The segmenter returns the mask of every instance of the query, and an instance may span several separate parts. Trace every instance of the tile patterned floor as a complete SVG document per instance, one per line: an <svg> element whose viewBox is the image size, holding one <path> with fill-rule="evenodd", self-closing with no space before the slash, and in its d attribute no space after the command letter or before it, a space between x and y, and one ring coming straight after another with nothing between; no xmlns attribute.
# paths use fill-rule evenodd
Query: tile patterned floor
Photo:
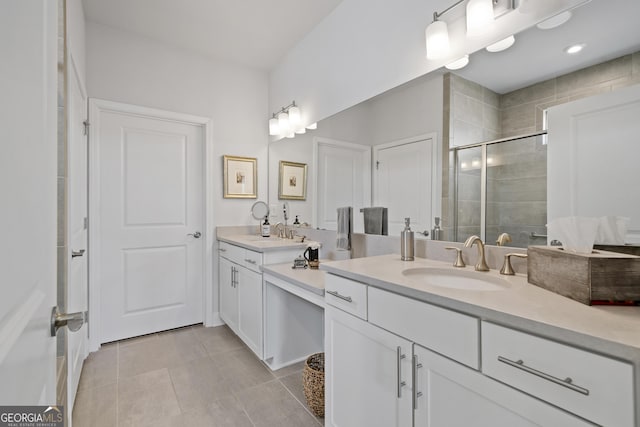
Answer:
<svg viewBox="0 0 640 427"><path fill-rule="evenodd" d="M187 427L209 426L214 427L314 427L323 425L323 419L313 416L306 405L302 387L302 363L272 372L225 326L210 328L193 326L104 345L85 361L73 414L73 427L126 427L130 426Z"/></svg>

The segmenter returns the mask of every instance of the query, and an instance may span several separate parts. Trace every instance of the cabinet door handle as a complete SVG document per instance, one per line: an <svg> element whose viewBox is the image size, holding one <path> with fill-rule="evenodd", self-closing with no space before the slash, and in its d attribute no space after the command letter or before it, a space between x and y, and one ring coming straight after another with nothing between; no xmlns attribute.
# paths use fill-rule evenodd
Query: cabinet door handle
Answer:
<svg viewBox="0 0 640 427"><path fill-rule="evenodd" d="M418 360L417 355L413 354L413 358L412 381L414 393L413 391L413 409L417 411L418 405L418 399L422 396L422 392L417 390L418 386L418 377L417 370L423 366Z"/></svg>
<svg viewBox="0 0 640 427"><path fill-rule="evenodd" d="M245 261L251 264L255 265L258 263L254 260L248 259L245 259Z"/></svg>
<svg viewBox="0 0 640 427"><path fill-rule="evenodd" d="M235 267L231 267L232 271L231 280L231 286L235 288L236 282L236 277L237 269L236 271Z"/></svg>
<svg viewBox="0 0 640 427"><path fill-rule="evenodd" d="M397 346L397 397L400 398L402 397L402 387L406 386L406 382L402 381L401 372L401 366L402 360L406 358L406 355L402 354L402 350L400 346Z"/></svg>
<svg viewBox="0 0 640 427"><path fill-rule="evenodd" d="M523 360L514 361L502 356L498 356L498 361L544 379L584 395L589 395L589 390L585 388L573 384L573 380L569 377L562 379L556 377L546 373L525 365Z"/></svg>
<svg viewBox="0 0 640 427"><path fill-rule="evenodd" d="M337 291L333 291L327 290L326 292L331 295L348 302L352 302L352 298L350 296L346 296L340 295Z"/></svg>

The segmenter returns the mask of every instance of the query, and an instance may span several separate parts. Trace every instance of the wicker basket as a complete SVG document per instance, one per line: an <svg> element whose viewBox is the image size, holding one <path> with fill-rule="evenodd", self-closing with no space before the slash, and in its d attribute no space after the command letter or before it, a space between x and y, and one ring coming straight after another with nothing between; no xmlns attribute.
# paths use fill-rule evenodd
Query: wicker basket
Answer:
<svg viewBox="0 0 640 427"><path fill-rule="evenodd" d="M311 411L317 416L324 417L324 353L317 353L308 357L305 363L303 371L303 386L307 404Z"/></svg>

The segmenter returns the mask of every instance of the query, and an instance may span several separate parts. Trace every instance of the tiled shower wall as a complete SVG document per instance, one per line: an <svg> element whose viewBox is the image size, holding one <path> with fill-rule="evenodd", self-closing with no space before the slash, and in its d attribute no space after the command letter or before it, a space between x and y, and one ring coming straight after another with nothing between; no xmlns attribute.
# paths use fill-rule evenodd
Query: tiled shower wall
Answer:
<svg viewBox="0 0 640 427"><path fill-rule="evenodd" d="M449 73L444 77L443 170L443 226L445 240L453 240L453 158L448 154L451 147L475 143L530 133L544 129L544 111L549 107L593 95L640 83L640 51L547 80L506 94L497 94L475 83ZM545 235L539 225L546 223L546 155L536 142L530 141L519 147L519 153L508 154L513 148L505 149L509 157L522 163L516 167L500 166L503 170L493 176L512 181L497 182L489 177L488 188L496 191L493 201L501 203L487 208L487 224L514 234L521 228L528 233L535 231ZM479 219L458 213L458 226L471 230ZM540 239L527 240L521 235L514 239L519 246L544 243ZM505 223L509 212L514 212L512 224ZM510 178L503 171L513 170L518 173ZM465 200L474 200L465 189ZM523 200L524 195L530 195L531 199ZM526 187L518 188L518 182ZM518 214L525 212L524 216Z"/></svg>

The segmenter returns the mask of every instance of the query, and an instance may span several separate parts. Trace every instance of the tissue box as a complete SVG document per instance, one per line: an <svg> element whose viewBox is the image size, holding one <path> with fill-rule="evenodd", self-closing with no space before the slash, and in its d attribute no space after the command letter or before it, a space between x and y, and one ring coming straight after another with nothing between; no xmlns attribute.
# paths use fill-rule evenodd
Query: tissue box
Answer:
<svg viewBox="0 0 640 427"><path fill-rule="evenodd" d="M565 251L561 247L538 246L529 246L528 251L528 282L546 289L588 305L597 304L619 304L623 305L636 304L640 301L640 256L599 250L595 250L590 254L578 254Z"/></svg>

